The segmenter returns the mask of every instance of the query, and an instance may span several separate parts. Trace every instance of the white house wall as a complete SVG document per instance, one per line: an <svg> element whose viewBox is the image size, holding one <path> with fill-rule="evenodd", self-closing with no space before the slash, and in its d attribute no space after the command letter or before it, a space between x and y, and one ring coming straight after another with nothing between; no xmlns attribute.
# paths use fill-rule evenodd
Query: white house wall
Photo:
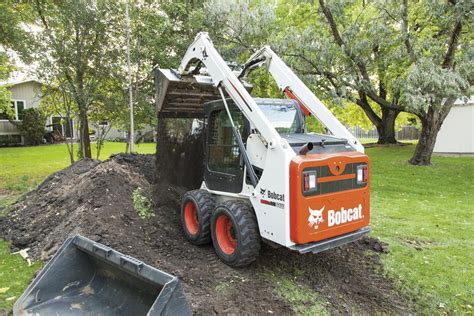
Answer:
<svg viewBox="0 0 474 316"><path fill-rule="evenodd" d="M439 132L435 146L434 152L439 153L455 153L460 154L465 153L474 154L474 103L469 103L465 105L455 105L446 118Z"/></svg>
<svg viewBox="0 0 474 316"><path fill-rule="evenodd" d="M27 81L29 82L20 83L12 86L8 88L10 91L12 100L24 101L25 109L30 108L38 108L41 98L41 84L35 81ZM0 135L18 135L19 132L16 127L7 120L0 120Z"/></svg>
<svg viewBox="0 0 474 316"><path fill-rule="evenodd" d="M12 100L24 100L26 104L25 105L25 109L30 108L35 108L39 107L40 102L41 98L41 84L35 81L27 82L15 85L9 88L12 95Z"/></svg>

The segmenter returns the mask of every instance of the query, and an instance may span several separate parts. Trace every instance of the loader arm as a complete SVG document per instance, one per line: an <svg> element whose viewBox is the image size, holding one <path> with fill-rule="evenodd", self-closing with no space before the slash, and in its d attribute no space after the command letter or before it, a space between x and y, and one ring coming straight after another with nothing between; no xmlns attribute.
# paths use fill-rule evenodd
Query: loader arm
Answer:
<svg viewBox="0 0 474 316"><path fill-rule="evenodd" d="M179 75L193 75L196 69L202 67L201 63L205 65L209 76L210 76L215 87L224 87L228 94L248 120L255 126L266 141L269 147L281 146L281 137L257 105L244 86L214 47L207 33L205 32L200 32L188 49L178 69ZM197 62L196 68L189 67Z"/></svg>
<svg viewBox="0 0 474 316"><path fill-rule="evenodd" d="M238 78L244 78L254 69L260 67L265 66L273 77L281 90L290 98L296 100L300 105L305 114L309 114L309 112L313 115L336 137L347 139L349 144L356 150L362 153L364 152L364 147L314 94L311 91L269 46L265 46L249 58Z"/></svg>

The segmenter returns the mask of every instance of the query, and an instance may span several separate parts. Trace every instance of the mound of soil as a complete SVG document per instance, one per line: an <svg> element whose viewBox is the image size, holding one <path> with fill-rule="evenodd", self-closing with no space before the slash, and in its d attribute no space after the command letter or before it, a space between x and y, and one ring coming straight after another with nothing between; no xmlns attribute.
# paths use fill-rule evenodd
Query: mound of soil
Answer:
<svg viewBox="0 0 474 316"><path fill-rule="evenodd" d="M395 291L390 280L384 277L379 258L375 251L380 247L371 238L319 254L299 255L286 249L263 245L258 261L246 268L234 269L222 263L214 253L212 246L196 247L187 242L182 234L179 218L179 201L186 188L169 184L165 181L155 182L155 157L150 155L117 155L104 162L83 160L47 178L38 188L24 196L13 208L8 217L0 221L0 227L4 237L11 240L15 248L31 248L30 253L35 259L48 260L69 235L80 234L114 248L178 277L183 281L185 292L194 312L198 314L230 313L255 314L260 313L293 314L292 308L288 301L279 296L275 289L277 281L284 278L293 280L297 285L317 291L328 309L334 313L413 313L411 303ZM138 188L153 201L154 216L147 220L141 219L133 207L131 195ZM304 302L309 306L315 302Z"/></svg>

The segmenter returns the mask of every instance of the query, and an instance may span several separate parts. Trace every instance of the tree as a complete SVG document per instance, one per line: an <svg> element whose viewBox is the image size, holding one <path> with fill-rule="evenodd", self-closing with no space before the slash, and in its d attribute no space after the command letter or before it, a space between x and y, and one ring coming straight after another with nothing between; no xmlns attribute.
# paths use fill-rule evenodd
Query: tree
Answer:
<svg viewBox="0 0 474 316"><path fill-rule="evenodd" d="M444 121L455 102L460 96L472 94L472 84L474 80L474 48L472 44L474 39L472 13L472 1L450 0L445 3L432 3L426 6L403 0L398 21L401 21L401 29L403 41L406 51L405 62L408 68L403 74L404 81L399 83L401 92L400 98L405 107L420 118L422 126L421 135L414 154L409 163L416 165L429 165L435 144L437 135Z"/></svg>
<svg viewBox="0 0 474 316"><path fill-rule="evenodd" d="M70 124L69 129L73 131L73 122L76 117L77 109L72 98L72 94L69 90L67 82L63 79L62 81L44 82L42 89L41 107L45 113L52 114L56 116L63 117L65 123ZM71 136L66 142L66 147L67 147L70 160L70 163L73 164L75 160L74 145L74 140Z"/></svg>
<svg viewBox="0 0 474 316"><path fill-rule="evenodd" d="M27 5L15 1L5 0L0 3L0 81L6 81L9 77L10 73L14 70L14 65L10 59L8 52L10 49L14 51L25 60L28 60L29 54L30 35L19 25L23 21L28 21L28 16L25 11L27 11L28 7ZM6 85L2 85L0 88L0 113L12 114L11 103L11 95Z"/></svg>
<svg viewBox="0 0 474 316"><path fill-rule="evenodd" d="M91 105L97 97L99 86L104 80L114 77L115 73L121 71L121 67L124 27L122 5L111 1L102 1L92 2L84 0L75 1L69 0L60 2L44 0L35 0L33 7L43 29L37 36L36 41L38 49L36 57L40 64L38 68L38 74L40 78L45 78L50 82L52 77L57 81L65 80L72 97L78 109L78 115L80 126L80 154L84 157L91 158L91 152L89 132L89 120L88 115Z"/></svg>
<svg viewBox="0 0 474 316"><path fill-rule="evenodd" d="M316 86L324 92L332 94L337 99L347 99L359 105L377 128L380 136L379 143L395 142L394 125L396 116L402 111L410 112L418 116L422 124L421 136L411 163L421 165L430 164L437 133L456 98L468 93L472 79L472 44L472 31L462 35L463 24L472 23L468 18L470 9L469 1L428 2L386 1L357 2L320 0L316 5L301 4L312 23L290 30L291 37L283 41L289 56L300 62L300 71L314 77ZM375 106L380 107L381 116L377 114Z"/></svg>
<svg viewBox="0 0 474 316"><path fill-rule="evenodd" d="M159 2L132 1L130 4L131 36L130 42L131 50L132 76L132 84L134 100L134 122L136 130L148 125L153 126L157 124L154 102L155 94L154 76L153 68L177 68L184 53L197 32L202 29L202 21L204 17L202 13L202 1L176 0L163 0ZM129 113L125 111L118 115L119 120L118 125L129 132ZM126 149L128 152L128 142Z"/></svg>

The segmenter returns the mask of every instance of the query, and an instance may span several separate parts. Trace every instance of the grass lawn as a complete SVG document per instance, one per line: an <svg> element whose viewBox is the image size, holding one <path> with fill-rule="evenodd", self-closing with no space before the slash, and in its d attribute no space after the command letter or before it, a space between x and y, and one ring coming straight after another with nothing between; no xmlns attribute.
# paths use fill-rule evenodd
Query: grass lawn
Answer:
<svg viewBox="0 0 474 316"><path fill-rule="evenodd" d="M40 262L35 262L30 268L19 254L11 255L9 245L7 242L0 240L0 315L2 309L6 310L10 310L13 304L19 297L25 289L26 285L30 282L33 275L41 266Z"/></svg>
<svg viewBox="0 0 474 316"><path fill-rule="evenodd" d="M58 144L56 145L45 145L33 147L20 147L0 148L0 210L1 208L3 199L3 205L11 201L12 197L30 190L51 174L66 167L70 164L69 157L65 144ZM103 160L108 158L112 154L124 152L125 148L125 143L111 142L106 142L101 151L100 159ZM156 149L155 143L136 144L136 151L139 153L154 153ZM96 155L95 144L92 144L92 157ZM9 195L9 196L2 199L2 195Z"/></svg>
<svg viewBox="0 0 474 316"><path fill-rule="evenodd" d="M432 167L417 167L409 165L407 161L414 149L414 145L399 147L377 147L366 149L371 159L372 226L374 230L372 234L390 244L390 253L382 255L387 273L394 279L401 290L417 300L421 313L471 313L474 296L474 158L434 157ZM11 202L11 194L15 197L33 187L48 175L69 165L67 151L63 144L35 147L0 148L0 205ZM25 262L18 256L8 255L8 244L0 240L0 308L9 309L14 301L11 297L18 297L30 279L36 267L27 267ZM305 303L313 298L312 294L305 295L288 289L289 285L283 282L281 286L282 296L289 295L292 301ZM122 152L126 146L122 143L107 143L100 158L105 159L112 153ZM153 153L155 148L154 144L139 145L136 151L144 153Z"/></svg>
<svg viewBox="0 0 474 316"><path fill-rule="evenodd" d="M391 253L382 256L386 270L396 281L402 291L417 299L422 312L427 313L448 311L456 313L471 313L474 299L474 158L464 157L433 157L433 167L421 167L411 166L407 162L414 149L412 145L403 147L381 147L371 148L366 151L371 159L371 203L373 236L378 236L384 241L390 243Z"/></svg>

